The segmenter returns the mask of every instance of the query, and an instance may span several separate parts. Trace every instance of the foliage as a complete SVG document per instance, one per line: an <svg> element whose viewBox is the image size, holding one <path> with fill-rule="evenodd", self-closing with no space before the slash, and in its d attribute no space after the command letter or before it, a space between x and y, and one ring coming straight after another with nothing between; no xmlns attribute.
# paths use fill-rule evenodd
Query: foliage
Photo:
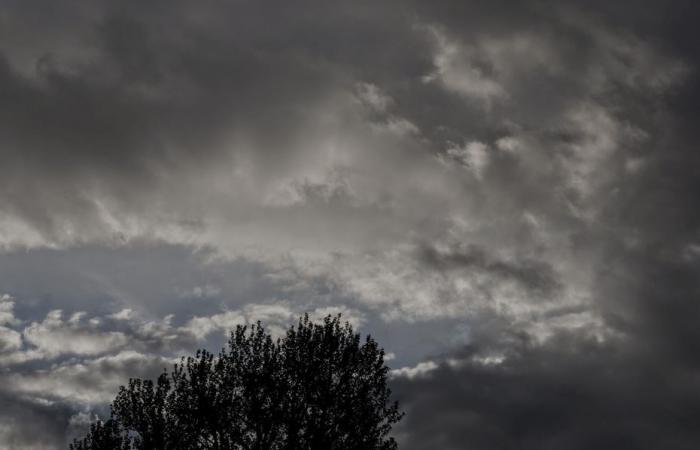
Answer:
<svg viewBox="0 0 700 450"><path fill-rule="evenodd" d="M234 450L316 449L321 450L372 449L391 450L398 446L389 434L392 426L403 417L396 402L390 402L391 392L386 385L388 368L384 365L384 352L369 335L363 342L348 323L341 324L340 316L327 316L321 324L312 323L306 315L281 338L274 340L259 322L251 327L239 326L231 334L227 347L216 356L203 350L175 365L171 373L164 372L156 381L131 379L127 387L122 386L111 407L111 419L93 424L85 439L74 441L70 450L166 450L199 449Z"/></svg>

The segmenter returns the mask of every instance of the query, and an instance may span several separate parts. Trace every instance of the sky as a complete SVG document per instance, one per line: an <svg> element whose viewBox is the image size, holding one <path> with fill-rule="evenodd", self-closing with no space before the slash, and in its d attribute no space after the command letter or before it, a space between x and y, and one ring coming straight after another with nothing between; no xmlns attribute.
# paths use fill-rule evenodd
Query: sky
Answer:
<svg viewBox="0 0 700 450"><path fill-rule="evenodd" d="M151 377L198 348L220 349L233 326L260 321L279 334L305 312L314 318L340 313L362 333L374 336L387 351L392 390L407 414L393 431L402 449L695 449L700 438L700 183L700 102L698 8L695 1L509 1L503 0L271 1L78 1L4 0L0 5L0 450L59 450L95 420L129 377Z"/></svg>

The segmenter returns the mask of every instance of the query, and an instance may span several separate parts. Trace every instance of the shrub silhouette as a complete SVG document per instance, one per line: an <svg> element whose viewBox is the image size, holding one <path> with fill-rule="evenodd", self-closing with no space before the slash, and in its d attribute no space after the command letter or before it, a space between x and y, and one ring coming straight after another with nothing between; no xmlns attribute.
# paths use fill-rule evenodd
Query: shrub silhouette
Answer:
<svg viewBox="0 0 700 450"><path fill-rule="evenodd" d="M375 449L397 449L397 444L389 434L391 427L403 417L397 403L390 401L391 392L386 385L388 368L384 365L384 352L370 335L363 341L347 322L342 323L339 315L326 317L321 324L312 323L306 315L281 338L274 340L259 322L251 327L239 326L232 333L227 347L216 356L203 350L175 365L171 373L164 372L156 381L131 379L127 387L122 386L111 407L111 416L107 421L94 423L86 436L70 445L70 450L184 450L188 449L245 450L308 449L314 450Z"/></svg>

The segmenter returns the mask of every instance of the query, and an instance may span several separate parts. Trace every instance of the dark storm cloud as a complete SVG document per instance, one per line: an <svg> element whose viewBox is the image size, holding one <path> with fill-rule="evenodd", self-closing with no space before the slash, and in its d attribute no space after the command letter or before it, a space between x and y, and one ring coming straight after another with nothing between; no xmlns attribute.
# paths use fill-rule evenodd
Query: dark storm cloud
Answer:
<svg viewBox="0 0 700 450"><path fill-rule="evenodd" d="M696 146L688 130L679 130L673 126L674 135L666 142L660 144L652 166L637 182L621 186L618 200L608 207L611 234L604 234L598 237L606 240L604 259L597 268L595 297L598 308L607 325L632 337L630 348L649 348L649 358L671 370L688 370L691 375L700 367L698 324L700 313L698 305L700 262L697 251L698 234L700 219L697 214L697 172L700 165L692 149Z"/></svg>
<svg viewBox="0 0 700 450"><path fill-rule="evenodd" d="M176 14L162 17L143 11L113 12L106 8L90 24L81 23L82 17L72 18L59 33L70 34L74 28L84 32L86 55L78 53L77 61L66 60L44 48L17 49L35 61L34 73L22 74L5 57L1 66L3 157L6 173L3 177L4 203L50 239L62 217L70 221L77 217L88 222L88 229L102 226L91 193L102 186L132 207L138 204L137 197L159 185L159 174L176 177L180 164L191 164L197 160L212 161L212 140L237 116L248 115L255 117L255 107L268 96L287 95L287 102L293 103L312 96L308 85L317 83L312 69L275 62L236 45L235 36L225 33L219 36L201 36L203 30L188 30L186 17ZM42 176L40 185L10 167L30 162L32 166L28 173ZM268 92L269 77L284 73L276 93ZM9 14L9 27L21 27L23 15L16 20ZM44 17L42 9L38 8L25 15ZM178 30L184 35L162 34L164 29ZM150 18L159 23L147 23ZM58 192L50 192L58 185Z"/></svg>
<svg viewBox="0 0 700 450"><path fill-rule="evenodd" d="M432 447L444 449L551 449L562 448L579 449L602 448L641 449L673 448L692 449L700 436L694 420L700 411L700 394L695 371L668 365L669 360L654 353L636 352L616 343L601 344L577 335L561 334L545 346L532 345L522 340L511 340L504 354L506 359L500 363L490 363L476 357L484 349L470 348L455 356L452 365L445 363L428 374L409 381L398 379L394 385L409 411L401 428L405 434L402 448L413 449Z"/></svg>
<svg viewBox="0 0 700 450"><path fill-rule="evenodd" d="M647 125L656 120L657 132L636 151L648 158L648 163L638 177L614 181L608 197L602 200L603 215L588 230L582 229L572 236L583 245L603 249L595 273L595 303L607 327L620 335L600 341L586 336L587 329L557 334L542 345L521 336L494 344L495 336L508 335L508 331L493 329L475 339L476 345L444 357L446 362L423 377L397 378L397 387L409 409L405 425L404 447L409 448L573 448L694 448L699 437L695 423L700 400L697 383L698 369L699 284L697 176L700 164L696 154L697 134L687 105L698 100L697 39L678 39L691 35L698 7L688 2L671 2L666 9L657 2L631 5L623 3L596 5L587 3L585 8L599 20L613 24L632 34L650 36L670 54L681 56L694 70L689 80L661 102L649 102L644 95L612 100L621 108L628 108L624 117ZM483 359L490 354L498 356L496 361Z"/></svg>
<svg viewBox="0 0 700 450"><path fill-rule="evenodd" d="M469 271L478 271L492 275L500 281L513 281L519 284L523 289L532 291L536 295L540 295L546 298L556 293L560 283L552 267L541 261L531 260L509 261L499 260L487 254L484 249L473 246L462 247L455 245L446 252L442 252L432 247L425 246L420 252L420 258L426 265L428 270L433 269L443 272L454 270Z"/></svg>
<svg viewBox="0 0 700 450"><path fill-rule="evenodd" d="M47 16L44 4L9 3L3 16L8 42L3 48L2 85L4 210L36 233L22 238L28 242L70 243L79 240L117 240L123 231L114 229L113 216L135 215L148 231L165 223L178 224L194 233L201 224L199 196L213 188L201 180L211 178L211 167L240 166L232 137L242 135L256 150L248 155L260 172L254 173L263 190L266 179L287 175L286 167L309 160L298 149L312 144L303 135L325 112L321 106L328 102L341 103L339 95L352 91L356 82L375 83L393 99L385 114L397 114L415 124L429 140L422 152L443 152L451 142L458 146L473 139L492 140L512 131L509 123L536 129L588 95L587 72L613 64L585 26L561 19L570 7L548 8L546 4L499 2L493 4L445 2L431 5L353 3L339 6L321 2L268 6L250 2L197 5L168 2L167 7L157 4L97 4L60 8L53 19ZM23 39L25 22L46 28L47 41ZM539 189L521 190L527 203L539 202ZM500 165L492 174L507 174L506 165ZM500 184L507 186L507 176L500 176ZM164 205L153 214L153 205Z"/></svg>

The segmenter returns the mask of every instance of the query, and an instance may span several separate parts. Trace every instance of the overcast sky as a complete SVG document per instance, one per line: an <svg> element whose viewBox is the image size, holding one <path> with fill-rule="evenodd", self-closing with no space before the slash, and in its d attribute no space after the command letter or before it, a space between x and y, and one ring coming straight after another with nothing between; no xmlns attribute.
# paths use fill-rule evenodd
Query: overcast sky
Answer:
<svg viewBox="0 0 700 450"><path fill-rule="evenodd" d="M234 325L259 320L278 333L306 311L314 317L340 312L362 332L374 335L391 355L392 388L408 414L395 430L401 449L696 449L700 438L700 107L698 9L694 1L201 1L69 1L3 0L0 4L0 450L60 449L98 415L130 376L152 376L201 346L216 351Z"/></svg>

